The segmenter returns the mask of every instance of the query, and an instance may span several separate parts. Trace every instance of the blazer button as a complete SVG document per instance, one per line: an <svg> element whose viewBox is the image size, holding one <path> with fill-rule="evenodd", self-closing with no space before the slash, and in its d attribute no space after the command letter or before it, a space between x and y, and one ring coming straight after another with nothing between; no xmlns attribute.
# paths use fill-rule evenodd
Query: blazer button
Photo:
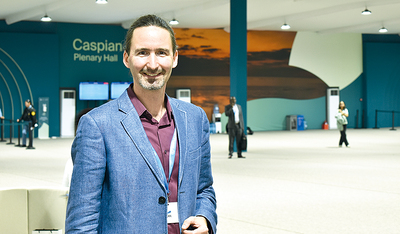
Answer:
<svg viewBox="0 0 400 234"><path fill-rule="evenodd" d="M164 197L159 197L158 203L161 204L165 204L166 200L166 198Z"/></svg>

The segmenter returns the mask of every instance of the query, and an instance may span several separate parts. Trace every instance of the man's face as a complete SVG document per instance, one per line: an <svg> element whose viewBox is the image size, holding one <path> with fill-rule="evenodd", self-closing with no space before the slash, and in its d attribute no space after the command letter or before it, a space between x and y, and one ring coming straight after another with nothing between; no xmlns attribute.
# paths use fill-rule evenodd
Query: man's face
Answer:
<svg viewBox="0 0 400 234"><path fill-rule="evenodd" d="M29 102L25 102L25 106L28 108L30 105L30 103Z"/></svg>
<svg viewBox="0 0 400 234"><path fill-rule="evenodd" d="M236 98L235 97L231 97L230 99L230 103L231 105L235 105L236 103Z"/></svg>
<svg viewBox="0 0 400 234"><path fill-rule="evenodd" d="M173 54L172 44L169 32L165 29L154 26L150 26L146 27L141 27L134 30L131 43L130 53L124 52L124 63L126 67L130 69L134 82L140 85L143 89L150 90L157 90L163 88L169 79L173 68L177 66L178 53Z"/></svg>

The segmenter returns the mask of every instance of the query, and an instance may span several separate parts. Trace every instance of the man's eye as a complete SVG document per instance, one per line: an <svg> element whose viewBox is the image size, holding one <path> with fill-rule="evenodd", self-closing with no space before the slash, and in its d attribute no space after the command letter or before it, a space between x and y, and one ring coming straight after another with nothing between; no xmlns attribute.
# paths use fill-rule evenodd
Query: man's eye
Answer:
<svg viewBox="0 0 400 234"><path fill-rule="evenodd" d="M157 53L161 56L165 56L169 54L165 51L160 51Z"/></svg>
<svg viewBox="0 0 400 234"><path fill-rule="evenodd" d="M141 55L142 56L147 55L147 52L145 51L141 51L137 52L137 55Z"/></svg>

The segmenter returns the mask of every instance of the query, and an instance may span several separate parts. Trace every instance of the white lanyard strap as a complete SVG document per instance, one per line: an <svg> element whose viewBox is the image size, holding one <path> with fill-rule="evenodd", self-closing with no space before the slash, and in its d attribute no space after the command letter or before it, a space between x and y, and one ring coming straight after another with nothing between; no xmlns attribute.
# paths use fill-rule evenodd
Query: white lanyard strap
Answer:
<svg viewBox="0 0 400 234"><path fill-rule="evenodd" d="M172 172L173 170L176 152L177 139L177 135L176 128L175 128L173 136L171 141L169 157L169 175L168 182L165 176L165 173L163 173L164 182L164 184L168 194L170 193L169 188L169 186L168 186L171 179ZM161 162L156 152L153 147L153 150L156 157L159 167L162 170L160 171L164 172L164 170Z"/></svg>

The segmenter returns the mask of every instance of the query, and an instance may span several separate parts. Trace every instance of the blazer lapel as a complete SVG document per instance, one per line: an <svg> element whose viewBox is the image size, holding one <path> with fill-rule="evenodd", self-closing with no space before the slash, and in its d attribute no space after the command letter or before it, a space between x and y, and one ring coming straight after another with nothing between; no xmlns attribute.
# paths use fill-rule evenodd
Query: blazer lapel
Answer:
<svg viewBox="0 0 400 234"><path fill-rule="evenodd" d="M177 129L178 136L179 150L179 170L178 187L180 186L182 181L184 169L185 162L187 151L187 112L179 108L179 103L177 102L173 99L169 98L170 105L171 105L174 116L175 121L175 125Z"/></svg>
<svg viewBox="0 0 400 234"><path fill-rule="evenodd" d="M164 185L164 173L158 164L155 151L152 146L148 139L144 129L137 112L130 100L125 90L125 94L121 96L118 100L119 110L127 115L120 121L126 132L132 141L139 153L143 158L155 175L160 184L166 189Z"/></svg>

